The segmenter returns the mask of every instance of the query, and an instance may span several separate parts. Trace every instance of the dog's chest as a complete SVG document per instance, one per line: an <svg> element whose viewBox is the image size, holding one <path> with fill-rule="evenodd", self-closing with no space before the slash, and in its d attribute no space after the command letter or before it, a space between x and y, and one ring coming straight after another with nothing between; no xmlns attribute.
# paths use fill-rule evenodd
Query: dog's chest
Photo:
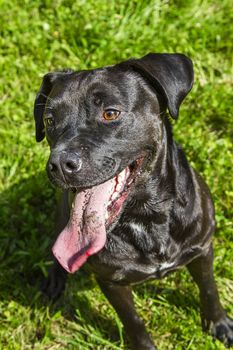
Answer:
<svg viewBox="0 0 233 350"><path fill-rule="evenodd" d="M117 229L115 233L110 233L106 247L98 256L98 261L95 261L93 265L99 264L98 273L99 273L112 281L122 283L120 284L139 283L154 278L160 278L164 276L170 271L175 270L178 266L179 254L178 249L168 236L159 234L156 230L151 231L152 226L149 227L141 223L135 221L131 221L122 225L121 230Z"/></svg>
<svg viewBox="0 0 233 350"><path fill-rule="evenodd" d="M131 221L126 227L126 234L129 238L129 241L132 245L134 249L134 259L129 259L127 264L113 274L114 279L118 279L122 277L128 281L129 280L133 283L142 282L140 281L152 278L160 278L167 274L170 271L176 269L177 265L178 251L176 245L171 241L170 237L166 234L157 231L156 227L146 225L133 221Z"/></svg>

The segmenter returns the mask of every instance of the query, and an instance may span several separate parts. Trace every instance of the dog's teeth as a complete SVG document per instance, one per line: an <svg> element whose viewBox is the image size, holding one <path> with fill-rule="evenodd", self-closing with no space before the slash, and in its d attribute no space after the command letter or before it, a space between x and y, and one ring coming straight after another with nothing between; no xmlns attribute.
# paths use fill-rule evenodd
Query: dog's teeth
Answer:
<svg viewBox="0 0 233 350"><path fill-rule="evenodd" d="M128 186L131 185L134 179L132 177L128 182Z"/></svg>
<svg viewBox="0 0 233 350"><path fill-rule="evenodd" d="M126 173L125 168L118 176L118 182L123 181L124 181Z"/></svg>
<svg viewBox="0 0 233 350"><path fill-rule="evenodd" d="M112 201L116 199L118 195L117 192L114 192L112 195L111 199ZM118 187L118 186L117 185L117 187ZM116 189L117 189L117 188L116 187Z"/></svg>
<svg viewBox="0 0 233 350"><path fill-rule="evenodd" d="M120 183L122 182L124 178L123 179L122 174L119 174L117 177L117 182Z"/></svg>
<svg viewBox="0 0 233 350"><path fill-rule="evenodd" d="M117 187L116 185L116 190L117 192L121 192L122 187L122 183L118 183ZM115 194L116 193L112 194L115 195Z"/></svg>
<svg viewBox="0 0 233 350"><path fill-rule="evenodd" d="M74 200L72 203L72 210L74 207Z"/></svg>
<svg viewBox="0 0 233 350"><path fill-rule="evenodd" d="M122 192L121 191L124 186L124 185L126 178L126 172L125 170L123 171L118 175L117 180L117 184L116 189L118 192Z"/></svg>
<svg viewBox="0 0 233 350"><path fill-rule="evenodd" d="M127 167L126 170L126 175L125 173L126 177L127 179L129 177L131 173L129 167Z"/></svg>

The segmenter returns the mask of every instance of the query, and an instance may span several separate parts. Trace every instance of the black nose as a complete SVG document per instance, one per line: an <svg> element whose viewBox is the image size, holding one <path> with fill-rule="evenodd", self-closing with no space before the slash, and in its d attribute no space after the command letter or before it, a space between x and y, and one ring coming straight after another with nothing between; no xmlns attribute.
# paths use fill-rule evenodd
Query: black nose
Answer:
<svg viewBox="0 0 233 350"><path fill-rule="evenodd" d="M63 172L69 174L78 172L81 168L82 164L82 162L80 158L77 153L63 153L60 158L60 162Z"/></svg>
<svg viewBox="0 0 233 350"><path fill-rule="evenodd" d="M50 159L48 163L48 167L51 173L57 173L61 172L61 170L64 175L71 175L78 172L81 169L82 165L82 161L78 154L77 153L73 153L67 152L62 151L61 153L57 153L51 154Z"/></svg>

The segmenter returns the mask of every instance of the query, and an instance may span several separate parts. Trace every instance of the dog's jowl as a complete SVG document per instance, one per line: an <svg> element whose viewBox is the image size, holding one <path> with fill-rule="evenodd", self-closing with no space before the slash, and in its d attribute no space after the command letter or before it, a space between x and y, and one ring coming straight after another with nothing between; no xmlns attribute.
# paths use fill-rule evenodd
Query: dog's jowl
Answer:
<svg viewBox="0 0 233 350"><path fill-rule="evenodd" d="M90 265L103 292L117 312L123 323L132 348L137 350L156 349L135 309L132 296L131 286L149 279L160 278L182 266L186 266L200 290L201 314L203 329L210 330L214 338L218 338L228 346L233 345L233 322L226 314L220 303L218 293L213 275L213 254L211 238L215 228L214 209L209 190L203 180L189 164L181 147L174 141L169 118L177 119L180 105L192 87L193 81L193 68L190 59L181 54L149 54L139 59L131 59L118 64L93 70L52 72L45 75L36 99L34 111L36 127L36 138L39 142L46 136L51 152L47 165L47 171L51 182L63 190L57 223L58 237L53 246L53 253L57 260L45 285L45 292L51 297L56 298L64 288L67 272L74 273L86 262ZM167 109L171 117L166 114Z"/></svg>

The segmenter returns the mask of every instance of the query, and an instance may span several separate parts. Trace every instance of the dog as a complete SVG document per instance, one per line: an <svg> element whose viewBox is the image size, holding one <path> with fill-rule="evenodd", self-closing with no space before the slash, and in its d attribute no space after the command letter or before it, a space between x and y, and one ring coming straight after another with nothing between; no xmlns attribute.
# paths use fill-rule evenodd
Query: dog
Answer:
<svg viewBox="0 0 233 350"><path fill-rule="evenodd" d="M183 266L187 267L200 292L202 326L204 330L211 329L212 335L230 347L233 343L233 321L229 318L221 305L213 274L213 260L212 235L215 229L214 208L209 190L202 178L189 164L181 147L174 141L170 118L178 119L180 105L192 87L194 77L192 61L183 54L150 53L139 59L132 59L110 66L91 70L51 72L45 75L35 101L34 112L37 142L42 141L46 135L51 151L47 166L48 176L52 183L63 190L57 231L60 232L52 250L56 260L45 285L45 292L51 297L56 297L64 290L67 273L75 273L85 262L89 264L101 289L120 317L133 350L154 350L155 346L134 307L131 286L150 279L160 278Z"/></svg>

